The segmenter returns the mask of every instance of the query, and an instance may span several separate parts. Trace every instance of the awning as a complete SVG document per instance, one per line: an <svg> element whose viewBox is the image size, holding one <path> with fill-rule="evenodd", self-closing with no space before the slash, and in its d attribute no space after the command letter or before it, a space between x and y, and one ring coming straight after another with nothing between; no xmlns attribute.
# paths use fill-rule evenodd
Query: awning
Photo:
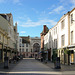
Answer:
<svg viewBox="0 0 75 75"><path fill-rule="evenodd" d="M75 48L75 45L69 45L68 48Z"/></svg>
<svg viewBox="0 0 75 75"><path fill-rule="evenodd" d="M69 45L68 48L70 50L74 50L75 53L75 45Z"/></svg>

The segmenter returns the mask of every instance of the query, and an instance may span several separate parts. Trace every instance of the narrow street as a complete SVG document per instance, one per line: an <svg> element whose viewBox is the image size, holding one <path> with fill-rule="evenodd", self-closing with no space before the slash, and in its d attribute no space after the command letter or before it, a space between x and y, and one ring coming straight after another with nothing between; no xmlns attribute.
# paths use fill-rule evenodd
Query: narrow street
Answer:
<svg viewBox="0 0 75 75"><path fill-rule="evenodd" d="M1 73L0 75L22 75L20 74L27 75L61 75L61 73L59 72L54 71L52 67L49 66L49 67L39 61L34 59L35 58L30 59L32 58L26 58L28 59L24 59L15 64L12 63L12 65L11 63L9 69L4 69L2 72L0 69Z"/></svg>
<svg viewBox="0 0 75 75"><path fill-rule="evenodd" d="M73 74L74 75L75 73L70 66L69 69L65 66L61 66L63 67L60 69L54 69L54 64L51 62L49 62L46 64L43 62L36 60L33 58L24 58L24 59L17 62L18 63L13 63L13 62L9 64L9 69L5 69L3 68L3 64L0 64L0 75L72 75ZM72 70L72 71L71 72L71 70Z"/></svg>

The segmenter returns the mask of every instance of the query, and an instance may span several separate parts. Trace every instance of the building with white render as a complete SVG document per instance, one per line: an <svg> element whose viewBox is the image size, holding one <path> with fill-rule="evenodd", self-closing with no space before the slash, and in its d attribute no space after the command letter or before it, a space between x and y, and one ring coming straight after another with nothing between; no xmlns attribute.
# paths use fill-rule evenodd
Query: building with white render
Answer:
<svg viewBox="0 0 75 75"><path fill-rule="evenodd" d="M62 16L61 18L54 27L50 29L46 35L44 37L44 46L46 46L46 49L50 49L51 51L51 61L54 55L55 57L57 57L55 56L60 57L60 62L63 64L74 64L75 62L75 38L74 40L75 36L74 34L75 32L75 28L74 30L75 26L75 8L73 9Z"/></svg>

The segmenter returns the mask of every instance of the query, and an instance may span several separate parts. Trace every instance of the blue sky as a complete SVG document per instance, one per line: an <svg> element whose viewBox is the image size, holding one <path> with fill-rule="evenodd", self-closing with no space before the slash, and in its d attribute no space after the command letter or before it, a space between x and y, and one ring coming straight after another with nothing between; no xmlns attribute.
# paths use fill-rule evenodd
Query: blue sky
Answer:
<svg viewBox="0 0 75 75"><path fill-rule="evenodd" d="M16 21L18 24L18 31L20 36L28 36L28 35L32 37L36 37L36 36L40 37L40 33L41 33L43 29L43 25L47 25L49 29L53 27L60 19L61 17L69 11L71 11L75 6L75 0L0 0L0 13L9 13L11 12L13 16L13 20L15 24Z"/></svg>

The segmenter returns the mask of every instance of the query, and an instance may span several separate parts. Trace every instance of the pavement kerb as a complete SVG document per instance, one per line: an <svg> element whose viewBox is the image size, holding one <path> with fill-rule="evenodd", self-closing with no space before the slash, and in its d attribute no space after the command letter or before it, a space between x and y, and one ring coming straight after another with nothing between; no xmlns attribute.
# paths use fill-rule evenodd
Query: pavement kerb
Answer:
<svg viewBox="0 0 75 75"><path fill-rule="evenodd" d="M43 71L45 72L41 71L43 72L39 71L28 71L24 72L26 71L20 72L3 72L1 71L0 73L9 74L20 74L18 73L23 74L56 74L57 75L62 74L62 72L58 72L50 71Z"/></svg>
<svg viewBox="0 0 75 75"><path fill-rule="evenodd" d="M75 71L64 71L61 73L66 75L71 74L69 75L74 74L75 75Z"/></svg>

